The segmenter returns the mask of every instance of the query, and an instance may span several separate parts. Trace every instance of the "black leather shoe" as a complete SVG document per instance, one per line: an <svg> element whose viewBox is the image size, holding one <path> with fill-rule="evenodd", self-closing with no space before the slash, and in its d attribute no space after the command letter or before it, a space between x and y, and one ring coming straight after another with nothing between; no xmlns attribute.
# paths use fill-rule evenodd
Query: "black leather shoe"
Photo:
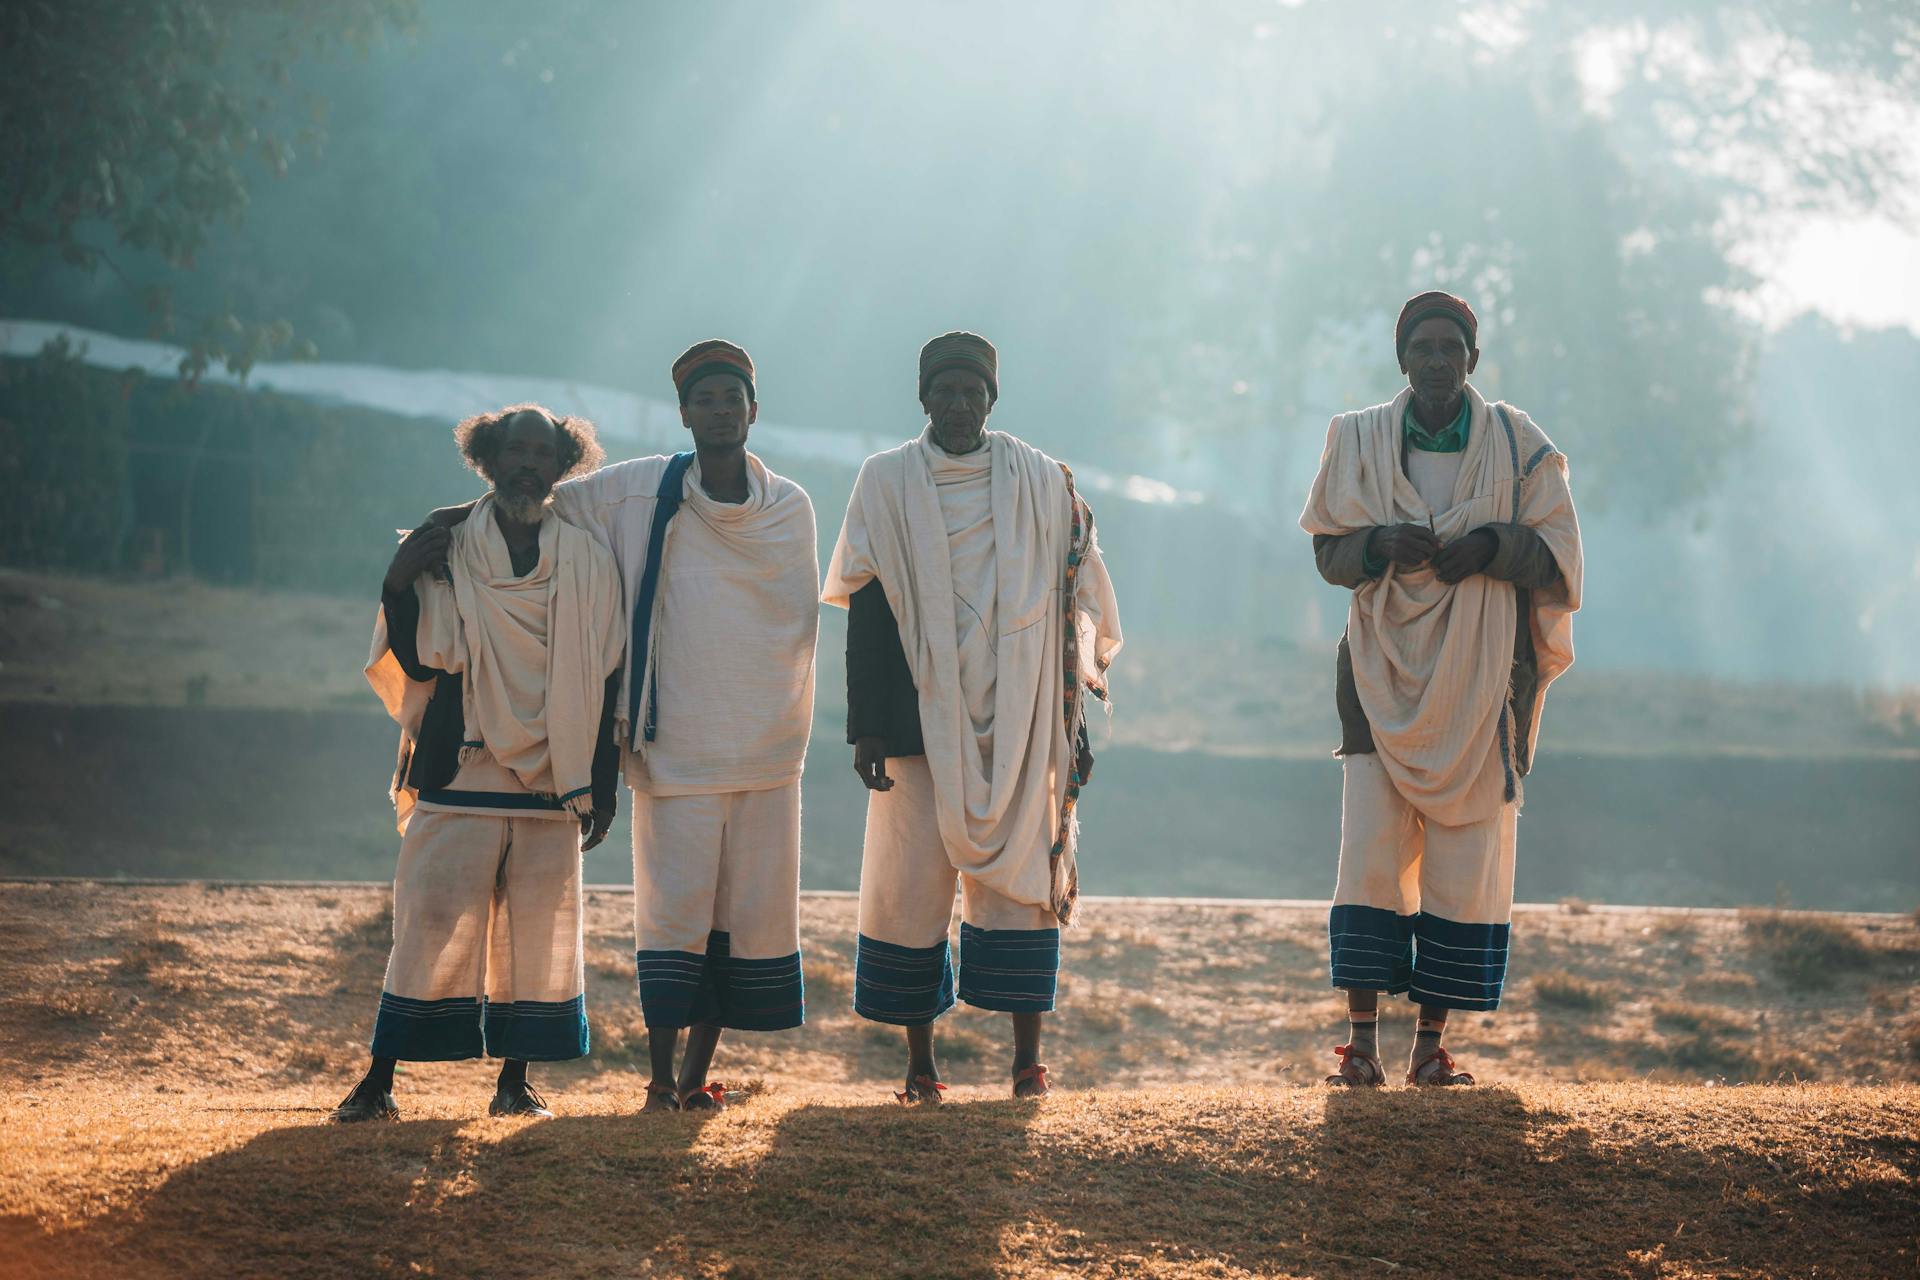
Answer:
<svg viewBox="0 0 1920 1280"><path fill-rule="evenodd" d="M330 1122L340 1124L379 1120L398 1121L399 1113L392 1093L358 1085L329 1115Z"/></svg>
<svg viewBox="0 0 1920 1280"><path fill-rule="evenodd" d="M553 1113L530 1085L522 1083L514 1086L505 1086L498 1089L489 1106L489 1114L496 1117L513 1116L547 1119L553 1118Z"/></svg>

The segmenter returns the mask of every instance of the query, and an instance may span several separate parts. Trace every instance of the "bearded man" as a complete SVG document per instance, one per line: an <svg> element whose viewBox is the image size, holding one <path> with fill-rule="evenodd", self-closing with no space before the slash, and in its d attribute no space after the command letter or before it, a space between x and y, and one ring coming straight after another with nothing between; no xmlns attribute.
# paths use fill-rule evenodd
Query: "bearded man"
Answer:
<svg viewBox="0 0 1920 1280"><path fill-rule="evenodd" d="M861 877L854 1008L864 1017L904 1027L908 1053L902 1102L938 1102L941 1091L932 1025L955 1001L955 981L947 942L957 879L963 900L958 996L971 1005L1012 1015L1012 1093L1036 1097L1049 1091L1048 1069L1039 1061L1042 1018L1054 1006L1061 926L1070 919L1078 893L1075 804L1091 773L1083 695L1106 696L1108 667L1122 645L1118 611L1089 510L1066 467L1012 435L985 428L999 392L997 351L979 335L954 331L927 342L920 355L919 396L927 424L915 439L865 460L822 589L824 602L849 609L847 652L848 730L856 772L870 792Z"/></svg>
<svg viewBox="0 0 1920 1280"><path fill-rule="evenodd" d="M370 1069L331 1116L338 1123L398 1117L392 1091L395 1062L504 1058L489 1113L544 1118L553 1114L526 1080L527 1063L584 1057L590 1044L584 994L581 853L603 839L614 816L617 752L613 732L623 640L620 585L613 558L586 533L554 516L550 495L560 477L596 465L602 456L591 424L524 403L467 419L454 430L463 457L493 490L473 508L477 518L455 529L421 526L400 544L386 575L367 677L403 733L391 794L403 837L394 887L394 939L372 1039Z"/></svg>
<svg viewBox="0 0 1920 1280"><path fill-rule="evenodd" d="M1396 356L1409 384L1391 402L1334 417L1302 519L1324 579L1354 591L1337 657L1336 702L1341 717L1344 784L1338 878L1329 923L1332 986L1347 991L1350 1033L1331 1083L1367 1087L1385 1082L1378 1044L1378 992L1407 993L1421 1008L1405 1080L1416 1085L1472 1085L1441 1043L1450 1010L1492 1011L1499 1005L1509 946L1516 821L1537 742L1546 687L1573 662L1572 615L1580 606L1583 560L1566 459L1523 411L1486 399L1467 380L1478 364L1477 318L1464 299L1430 291L1406 302L1395 327Z"/></svg>

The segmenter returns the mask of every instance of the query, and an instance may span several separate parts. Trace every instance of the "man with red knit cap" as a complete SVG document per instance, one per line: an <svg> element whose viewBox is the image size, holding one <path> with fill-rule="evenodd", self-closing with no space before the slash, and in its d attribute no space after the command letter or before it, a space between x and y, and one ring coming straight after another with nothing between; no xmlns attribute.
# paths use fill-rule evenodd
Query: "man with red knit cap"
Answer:
<svg viewBox="0 0 1920 1280"><path fill-rule="evenodd" d="M1581 601L1582 553L1565 458L1522 410L1486 399L1468 380L1479 360L1477 316L1462 298L1429 291L1407 301L1395 326L1396 356L1409 384L1390 402L1335 417L1301 521L1326 581L1353 590L1347 628L1338 648L1336 691L1344 780L1338 879L1329 920L1332 986L1347 992L1350 1033L1331 1083L1365 1087L1386 1082L1378 1042L1378 993L1407 993L1421 1010L1405 1079L1415 1085L1471 1085L1441 1042L1450 1010L1490 1011L1498 1007L1508 951L1517 813L1537 742L1545 690L1573 661L1572 618Z"/></svg>
<svg viewBox="0 0 1920 1280"><path fill-rule="evenodd" d="M803 488L771 471L745 447L758 410L754 363L740 345L716 339L695 344L673 361L672 376L691 450L612 464L554 488L554 511L608 545L621 572L630 629L616 721L633 800L636 969L652 1064L647 1111L723 1106L726 1091L706 1078L723 1029L778 1030L800 1026L805 1012L797 919L802 765L811 729L818 608L818 562L813 508ZM675 1072L682 1028L688 1030L684 1060Z"/></svg>

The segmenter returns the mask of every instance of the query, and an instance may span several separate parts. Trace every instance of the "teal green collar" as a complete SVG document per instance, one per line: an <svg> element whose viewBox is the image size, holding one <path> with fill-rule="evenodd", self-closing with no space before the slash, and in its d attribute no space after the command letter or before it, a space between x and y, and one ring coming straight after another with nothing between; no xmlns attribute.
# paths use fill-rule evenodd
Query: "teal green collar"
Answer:
<svg viewBox="0 0 1920 1280"><path fill-rule="evenodd" d="M1429 433L1416 418L1411 397L1403 414L1403 428L1406 441L1413 447L1428 452L1448 453L1464 451L1468 440L1471 411L1470 399L1463 389L1461 409L1453 423L1437 432Z"/></svg>

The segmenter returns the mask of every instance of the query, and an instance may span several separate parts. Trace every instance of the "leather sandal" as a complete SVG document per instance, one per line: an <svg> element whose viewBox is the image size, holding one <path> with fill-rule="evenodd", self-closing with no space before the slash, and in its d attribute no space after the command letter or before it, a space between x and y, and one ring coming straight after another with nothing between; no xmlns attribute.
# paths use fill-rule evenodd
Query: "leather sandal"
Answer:
<svg viewBox="0 0 1920 1280"><path fill-rule="evenodd" d="M1051 1092L1051 1087L1048 1069L1045 1065L1036 1063L1016 1073L1013 1078L1014 1096L1030 1098L1045 1097ZM1037 1092L1025 1094L1020 1093L1020 1085L1029 1080L1038 1081L1039 1088Z"/></svg>
<svg viewBox="0 0 1920 1280"><path fill-rule="evenodd" d="M681 1109L688 1111L716 1111L724 1110L728 1102L726 1086L718 1082L709 1082L708 1084L681 1094L679 1100Z"/></svg>
<svg viewBox="0 0 1920 1280"><path fill-rule="evenodd" d="M896 1100L903 1105L928 1104L938 1104L944 1101L940 1095L948 1089L947 1085L925 1074L913 1076L905 1090L895 1092Z"/></svg>
<svg viewBox="0 0 1920 1280"><path fill-rule="evenodd" d="M664 1098L668 1104L667 1109L673 1111L682 1111L682 1103L677 1090L673 1086L659 1084L649 1081L646 1086L646 1093L650 1099L655 1097Z"/></svg>
<svg viewBox="0 0 1920 1280"><path fill-rule="evenodd" d="M1334 1046L1333 1052L1342 1060L1338 1072L1325 1078L1325 1084L1361 1088L1379 1087L1385 1084L1386 1076L1382 1062L1376 1055L1359 1050L1351 1044Z"/></svg>
<svg viewBox="0 0 1920 1280"><path fill-rule="evenodd" d="M1436 1047L1433 1052L1410 1067L1405 1080L1409 1085L1432 1086L1470 1086L1476 1083L1472 1073L1456 1070L1454 1061L1444 1047ZM1437 1070L1427 1070L1437 1064Z"/></svg>

